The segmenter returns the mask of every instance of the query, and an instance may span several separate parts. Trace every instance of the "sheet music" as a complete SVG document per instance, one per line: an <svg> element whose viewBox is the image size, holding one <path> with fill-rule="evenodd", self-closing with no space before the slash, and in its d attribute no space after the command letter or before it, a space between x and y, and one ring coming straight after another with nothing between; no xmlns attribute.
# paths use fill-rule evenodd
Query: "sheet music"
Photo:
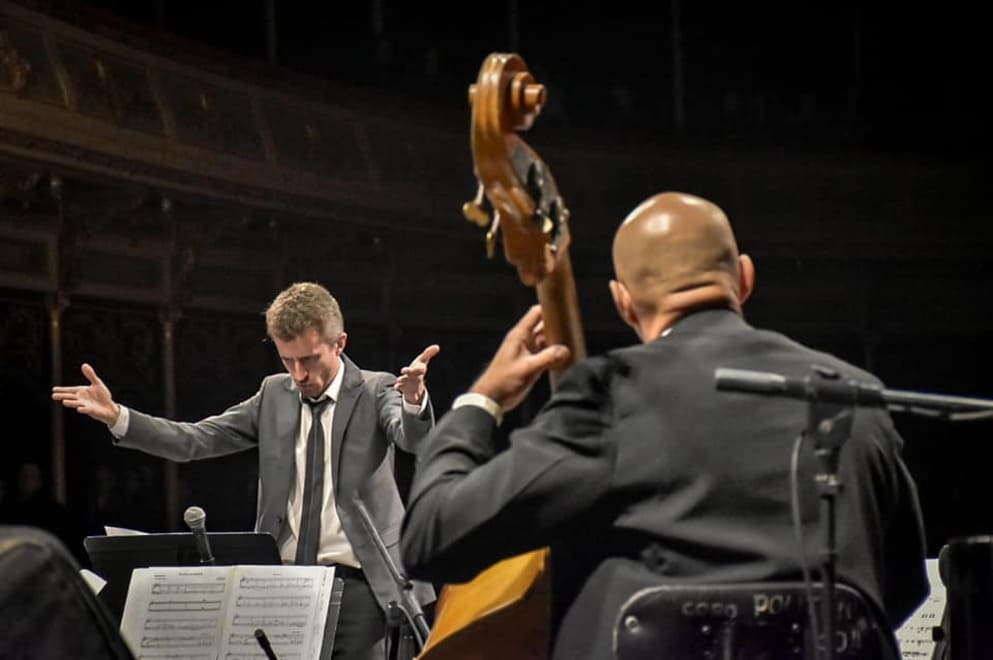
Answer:
<svg viewBox="0 0 993 660"><path fill-rule="evenodd" d="M105 526L104 531L107 536L124 536L147 535L147 532L126 528L111 526Z"/></svg>
<svg viewBox="0 0 993 660"><path fill-rule="evenodd" d="M897 638L903 660L931 660L936 644L932 637L932 629L941 624L946 602L946 591L938 573L938 559L926 559L927 574L931 592L928 597L897 631Z"/></svg>
<svg viewBox="0 0 993 660"><path fill-rule="evenodd" d="M280 660L306 660L319 657L335 569L321 566L241 566L227 567L205 566L201 567L159 567L134 570L122 616L121 633L138 659L161 660L184 658L196 660L232 660L265 657L253 634L256 629L263 628Z"/></svg>
<svg viewBox="0 0 993 660"><path fill-rule="evenodd" d="M88 586L90 587L94 594L99 594L107 582L107 580L88 569L83 568L78 571Z"/></svg>
<svg viewBox="0 0 993 660"><path fill-rule="evenodd" d="M227 660L259 657L260 649L254 635L255 630L260 628L264 630L279 660L306 660L319 658L334 576L334 568L319 566L239 566L231 588L231 604L224 622L226 633L218 656Z"/></svg>

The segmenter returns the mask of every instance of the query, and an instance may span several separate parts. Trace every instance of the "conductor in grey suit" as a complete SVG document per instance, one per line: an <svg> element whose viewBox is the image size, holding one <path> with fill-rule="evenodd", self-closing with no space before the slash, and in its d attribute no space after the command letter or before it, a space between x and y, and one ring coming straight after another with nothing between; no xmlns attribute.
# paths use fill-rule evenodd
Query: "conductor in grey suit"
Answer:
<svg viewBox="0 0 993 660"><path fill-rule="evenodd" d="M284 563L334 565L345 587L333 642L333 658L384 658L387 604L404 602L391 571L362 515L366 512L397 568L402 566L398 553L399 533L404 511L393 471L394 445L413 453L433 424L433 412L424 383L429 361L440 351L437 345L429 346L395 377L389 373L362 370L343 353L348 339L338 302L321 284L300 281L280 292L265 311L266 329L287 372L266 377L254 395L219 414L194 423L176 422L120 406L90 364L81 365L87 385L53 387L53 400L107 424L118 445L180 462L209 458L258 447L259 455L259 491L256 529L275 536ZM429 584L414 583L415 598L424 605L435 597Z"/></svg>

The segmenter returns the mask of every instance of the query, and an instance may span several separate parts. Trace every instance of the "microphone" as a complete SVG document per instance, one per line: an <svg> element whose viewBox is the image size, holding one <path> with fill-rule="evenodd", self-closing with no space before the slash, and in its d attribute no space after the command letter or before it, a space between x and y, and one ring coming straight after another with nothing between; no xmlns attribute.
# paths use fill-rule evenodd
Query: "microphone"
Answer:
<svg viewBox="0 0 993 660"><path fill-rule="evenodd" d="M187 508L184 514L184 521L190 529L194 537L200 557L200 561L201 565L215 565L216 563L211 551L205 528L205 521L206 515L203 509L197 506L192 506Z"/></svg>
<svg viewBox="0 0 993 660"><path fill-rule="evenodd" d="M275 654L270 642L263 629L259 628L253 632L257 642L265 654L268 660L278 660Z"/></svg>
<svg viewBox="0 0 993 660"><path fill-rule="evenodd" d="M768 395L804 400L853 406L884 408L894 411L943 416L953 420L984 419L993 415L993 400L899 390L885 389L877 384L844 378L832 369L812 364L813 374L800 378L787 376L777 373L720 367L715 370L716 389Z"/></svg>
<svg viewBox="0 0 993 660"><path fill-rule="evenodd" d="M720 390L776 395L798 399L852 405L860 405L874 407L884 407L886 403L883 389L873 384L862 383L852 379L843 379L833 370L814 366L817 374L800 378L789 377L776 373L726 368L722 367L715 370L716 388Z"/></svg>

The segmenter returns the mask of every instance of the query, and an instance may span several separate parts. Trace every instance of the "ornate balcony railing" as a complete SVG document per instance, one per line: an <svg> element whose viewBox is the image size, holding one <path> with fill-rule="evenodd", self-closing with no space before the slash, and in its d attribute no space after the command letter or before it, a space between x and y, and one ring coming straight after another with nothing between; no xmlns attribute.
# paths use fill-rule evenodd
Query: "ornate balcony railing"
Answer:
<svg viewBox="0 0 993 660"><path fill-rule="evenodd" d="M416 114L399 121L373 108L310 98L227 77L118 42L9 3L0 3L0 154L88 174L113 178L206 197L321 216L352 209L436 218L434 202L439 188L452 187L453 172L464 172L463 180L470 181L464 132L417 124Z"/></svg>

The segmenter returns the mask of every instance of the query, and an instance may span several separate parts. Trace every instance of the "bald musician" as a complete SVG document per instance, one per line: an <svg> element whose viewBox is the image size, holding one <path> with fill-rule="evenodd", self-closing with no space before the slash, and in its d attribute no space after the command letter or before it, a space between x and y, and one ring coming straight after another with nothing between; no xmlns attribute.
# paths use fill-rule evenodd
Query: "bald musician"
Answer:
<svg viewBox="0 0 993 660"><path fill-rule="evenodd" d="M567 348L543 342L540 307L530 309L508 333L485 371L437 425L421 450L402 535L402 555L412 577L451 583L464 581L501 559L549 545L552 551L554 658L611 658L611 630L622 602L640 587L665 583L717 583L802 579L799 554L791 522L790 467L793 444L807 424L806 402L715 390L716 367L771 371L801 379L817 364L864 382L879 383L875 377L828 354L807 348L779 333L753 328L742 317L742 306L754 289L755 269L750 257L739 253L729 221L719 206L693 195L668 192L644 200L619 226L612 246L616 279L608 284L619 315L641 341L577 363L566 372L553 395L529 426L512 431L508 448L494 439L502 414L519 404L540 375L567 354ZM843 487L837 501L838 580L859 589L895 628L927 595L924 534L915 484L901 457L903 443L886 411L859 409L851 436L842 449L838 474ZM799 497L807 561L816 565L822 549L813 451L808 441L799 455Z"/></svg>

